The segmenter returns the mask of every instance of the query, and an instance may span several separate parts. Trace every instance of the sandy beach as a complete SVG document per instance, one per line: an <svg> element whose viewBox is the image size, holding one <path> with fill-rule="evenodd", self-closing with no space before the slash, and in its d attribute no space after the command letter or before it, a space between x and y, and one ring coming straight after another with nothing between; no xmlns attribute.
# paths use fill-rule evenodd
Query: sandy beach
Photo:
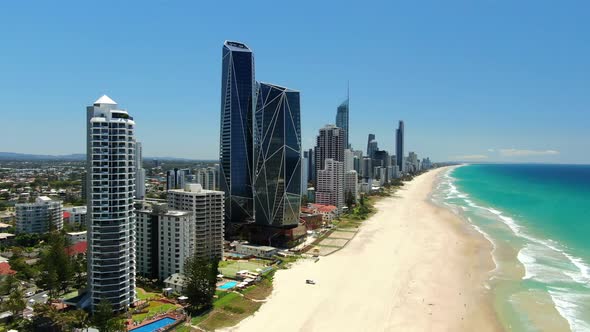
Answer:
<svg viewBox="0 0 590 332"><path fill-rule="evenodd" d="M314 263L311 259L298 262L291 269L278 271L275 277L273 293L259 311L229 331L480 331L502 331L493 310L491 297L484 286L490 272L494 267L490 253L491 245L478 233L451 212L433 205L428 199L437 175L445 169L436 169L418 177L398 191L395 197L386 198L377 203L378 212L364 223L356 237L343 249ZM305 279L314 279L317 285L306 285Z"/></svg>

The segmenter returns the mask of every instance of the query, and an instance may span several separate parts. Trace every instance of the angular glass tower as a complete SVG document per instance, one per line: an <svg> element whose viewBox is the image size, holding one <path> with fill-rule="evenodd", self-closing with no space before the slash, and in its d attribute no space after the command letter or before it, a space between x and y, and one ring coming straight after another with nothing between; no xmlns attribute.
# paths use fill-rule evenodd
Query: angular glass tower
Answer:
<svg viewBox="0 0 590 332"><path fill-rule="evenodd" d="M252 137L252 118L255 105L255 90L254 59L252 52L244 43L225 41L222 51L221 122L220 135L220 190L225 192L225 222L241 222L245 221L253 216L252 167L253 146Z"/></svg>
<svg viewBox="0 0 590 332"><path fill-rule="evenodd" d="M254 183L255 221L258 225L277 227L291 227L298 226L301 196L301 145L300 122L300 92L283 87L265 83L260 83L258 88L257 101L254 124L254 152L255 164Z"/></svg>

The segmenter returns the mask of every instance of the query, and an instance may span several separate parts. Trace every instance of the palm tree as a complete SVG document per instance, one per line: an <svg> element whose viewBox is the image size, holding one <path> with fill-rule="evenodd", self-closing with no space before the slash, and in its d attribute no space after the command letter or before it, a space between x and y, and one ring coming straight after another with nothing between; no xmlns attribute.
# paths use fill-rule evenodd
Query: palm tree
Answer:
<svg viewBox="0 0 590 332"><path fill-rule="evenodd" d="M12 290L8 298L3 304L4 309L8 311L12 312L14 319L18 320L22 319L22 313L26 307L26 304L24 300L24 295L22 291L17 287Z"/></svg>
<svg viewBox="0 0 590 332"><path fill-rule="evenodd" d="M19 282L17 278L13 275L8 275L3 281L1 285L0 286L0 293L3 294L9 294L15 289L19 287Z"/></svg>
<svg viewBox="0 0 590 332"><path fill-rule="evenodd" d="M78 309L73 311L68 312L68 315L70 319L72 329L73 328L78 328L86 330L89 326L90 325L88 313L83 310Z"/></svg>

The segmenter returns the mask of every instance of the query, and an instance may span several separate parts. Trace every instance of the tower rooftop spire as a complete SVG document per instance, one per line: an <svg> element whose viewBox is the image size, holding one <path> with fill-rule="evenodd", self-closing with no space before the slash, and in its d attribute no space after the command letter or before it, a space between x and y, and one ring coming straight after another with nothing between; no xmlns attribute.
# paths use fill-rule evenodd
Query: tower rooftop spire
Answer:
<svg viewBox="0 0 590 332"><path fill-rule="evenodd" d="M116 105L117 103L109 97L106 95L104 95L98 99L93 103L96 104L107 104Z"/></svg>

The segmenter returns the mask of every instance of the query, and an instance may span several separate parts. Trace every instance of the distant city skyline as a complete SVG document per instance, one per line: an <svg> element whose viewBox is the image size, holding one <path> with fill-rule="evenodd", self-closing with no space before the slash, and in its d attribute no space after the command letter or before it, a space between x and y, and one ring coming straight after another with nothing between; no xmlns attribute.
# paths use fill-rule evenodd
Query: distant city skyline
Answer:
<svg viewBox="0 0 590 332"><path fill-rule="evenodd" d="M33 154L67 154L84 152L84 112L80 110L103 93L123 102L119 107L132 110L138 124L137 139L143 141L144 156L173 157L215 160L218 156L221 61L218 46L225 40L238 40L248 44L257 55L256 72L268 82L280 82L301 91L302 149L313 147L318 130L327 123L334 123L335 110L346 97L347 81L353 98L350 104L350 143L354 149L365 150L367 134L376 134L380 148L394 154L396 121L403 118L406 128L405 151L416 151L420 158L428 156L434 161L590 163L589 104L590 45L585 41L590 25L585 16L590 4L578 1L567 5L534 2L452 3L366 3L337 6L327 3L284 4L289 15L270 15L268 6L234 3L232 12L224 9L224 4L137 4L106 1L101 4L118 24L88 24L88 17L97 11L95 3L73 3L59 8L50 3L38 2L33 6L15 2L0 3L0 27L5 33L0 61L0 109L3 126L0 132L0 151ZM242 18L247 16L252 24L244 25Z"/></svg>

